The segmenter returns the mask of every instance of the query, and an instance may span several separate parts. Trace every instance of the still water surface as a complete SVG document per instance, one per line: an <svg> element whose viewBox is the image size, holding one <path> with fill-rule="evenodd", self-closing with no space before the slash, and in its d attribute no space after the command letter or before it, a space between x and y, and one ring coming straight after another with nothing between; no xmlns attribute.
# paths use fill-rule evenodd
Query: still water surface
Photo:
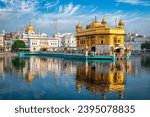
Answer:
<svg viewBox="0 0 150 117"><path fill-rule="evenodd" d="M0 99L3 100L7 99L11 100L30 99L51 100L55 99L62 100L70 100L74 99L87 100L96 100L107 99L112 100L121 99L125 100L132 99L150 99L150 57L133 56L131 61L118 61L114 63L108 62L91 62L79 61L65 60L56 58L38 57L14 58L15 57L10 58L0 57Z"/></svg>

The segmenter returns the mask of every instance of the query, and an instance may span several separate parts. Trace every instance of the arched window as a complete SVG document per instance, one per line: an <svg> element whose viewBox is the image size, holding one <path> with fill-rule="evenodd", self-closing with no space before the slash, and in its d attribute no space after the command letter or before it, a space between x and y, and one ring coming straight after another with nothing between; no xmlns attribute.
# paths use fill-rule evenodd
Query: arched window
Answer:
<svg viewBox="0 0 150 117"><path fill-rule="evenodd" d="M118 42L117 41L117 37L115 36L112 38L114 39L114 43Z"/></svg>

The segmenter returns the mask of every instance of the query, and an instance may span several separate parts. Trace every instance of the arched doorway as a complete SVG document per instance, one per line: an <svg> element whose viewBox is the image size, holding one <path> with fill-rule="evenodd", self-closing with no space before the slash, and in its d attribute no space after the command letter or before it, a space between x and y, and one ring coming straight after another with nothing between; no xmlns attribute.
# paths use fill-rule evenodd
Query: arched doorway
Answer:
<svg viewBox="0 0 150 117"><path fill-rule="evenodd" d="M117 54L123 54L124 53L124 49L122 48L117 48L116 51Z"/></svg>
<svg viewBox="0 0 150 117"><path fill-rule="evenodd" d="M120 53L121 52L121 48L119 48L115 50L117 51L115 52Z"/></svg>
<svg viewBox="0 0 150 117"><path fill-rule="evenodd" d="M92 48L91 46L91 51L95 52L96 51L96 47L94 45Z"/></svg>
<svg viewBox="0 0 150 117"><path fill-rule="evenodd" d="M47 48L41 48L40 51L44 52L48 50Z"/></svg>

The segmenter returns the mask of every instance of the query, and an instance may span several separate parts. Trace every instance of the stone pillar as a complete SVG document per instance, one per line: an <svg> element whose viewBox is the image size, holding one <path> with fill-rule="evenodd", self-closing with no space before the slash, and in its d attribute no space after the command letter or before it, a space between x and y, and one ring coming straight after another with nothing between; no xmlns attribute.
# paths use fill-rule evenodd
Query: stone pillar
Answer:
<svg viewBox="0 0 150 117"><path fill-rule="evenodd" d="M85 55L88 56L88 51L85 51Z"/></svg>

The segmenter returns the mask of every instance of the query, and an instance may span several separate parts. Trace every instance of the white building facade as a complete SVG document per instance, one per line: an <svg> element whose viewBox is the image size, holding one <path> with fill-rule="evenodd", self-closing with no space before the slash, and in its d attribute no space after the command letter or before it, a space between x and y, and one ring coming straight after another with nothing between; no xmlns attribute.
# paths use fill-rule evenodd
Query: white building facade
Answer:
<svg viewBox="0 0 150 117"><path fill-rule="evenodd" d="M55 37L48 37L48 35L44 33L42 33L38 30L35 30L31 24L30 24L23 29L15 32L5 33L3 37L2 33L0 36L0 47L4 47L5 49L5 51L11 51L11 47L14 42L18 40L20 40L24 41L26 46L25 50L33 52L44 51L57 51L64 50L64 48L76 48L76 37L71 33L66 33L62 34L58 33L53 36Z"/></svg>
<svg viewBox="0 0 150 117"><path fill-rule="evenodd" d="M58 39L58 43L59 47L63 48L67 47L68 48L76 48L76 37L71 33L66 33L62 34L58 33L54 35L54 38Z"/></svg>
<svg viewBox="0 0 150 117"><path fill-rule="evenodd" d="M0 52L3 52L4 50L4 35L2 34L0 34Z"/></svg>
<svg viewBox="0 0 150 117"><path fill-rule="evenodd" d="M132 47L133 52L136 51L141 51L141 47L142 43L149 41L150 41L150 37L148 36L144 36L140 35L137 33L131 33L127 34L126 38L125 42L126 40L126 45L128 45Z"/></svg>
<svg viewBox="0 0 150 117"><path fill-rule="evenodd" d="M40 33L40 31L35 31L35 30L32 26L30 23L26 28L21 31L17 31L16 34L17 36L11 40L14 41L11 43L13 43L17 40L21 40L25 42L26 48L27 49L32 52L45 51L56 50L58 47L58 39L53 38L49 38L47 34L43 33Z"/></svg>
<svg viewBox="0 0 150 117"><path fill-rule="evenodd" d="M16 39L17 35L16 36L16 32L12 32L8 33L9 32L5 33L4 40L5 38L4 42L4 45L5 51L11 51L11 47L13 43L13 39Z"/></svg>

